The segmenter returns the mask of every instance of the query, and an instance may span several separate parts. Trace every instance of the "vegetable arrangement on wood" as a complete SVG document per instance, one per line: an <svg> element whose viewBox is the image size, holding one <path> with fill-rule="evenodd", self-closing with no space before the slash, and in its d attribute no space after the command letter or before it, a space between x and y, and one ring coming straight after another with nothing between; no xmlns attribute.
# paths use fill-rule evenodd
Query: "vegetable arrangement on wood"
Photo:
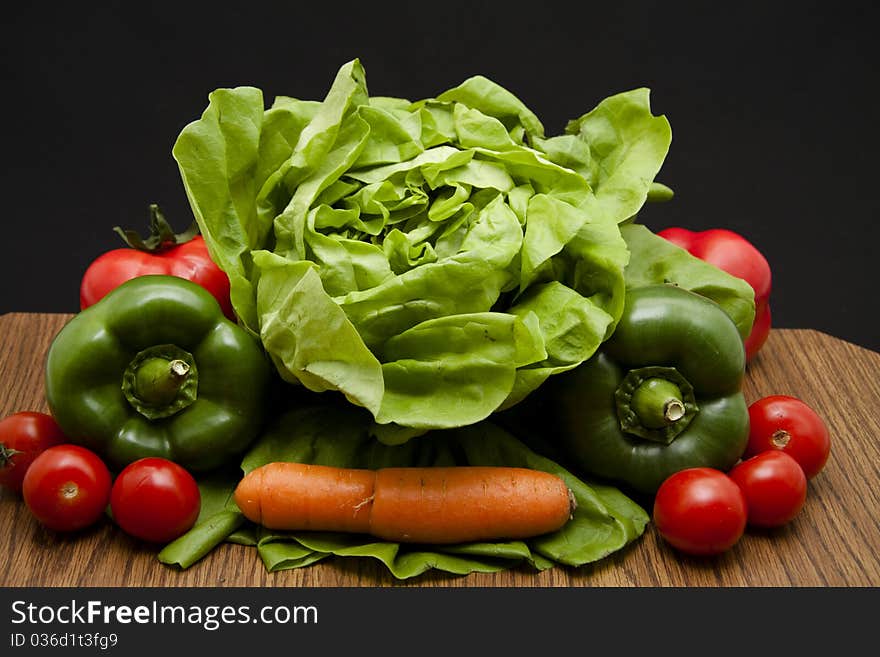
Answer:
<svg viewBox="0 0 880 657"><path fill-rule="evenodd" d="M177 236L154 205L149 239L117 229L133 248L112 250L95 259L81 280L81 311L57 334L46 357L46 399L51 414L17 414L0 423L0 480L14 492L23 484L24 502L48 529L73 532L108 517L125 533L160 548L158 561L187 569L224 541L251 546L270 571L308 566L331 556L377 558L399 579L434 568L454 573L490 572L525 563L537 569L590 564L634 543L653 519L636 499L652 497L655 528L672 547L693 554L715 554L733 547L750 526L777 526L795 519L831 448L823 421L802 401L780 396L747 406L742 390L744 373L770 333L770 268L765 258L743 237L726 230L653 232L638 221L648 202L671 200L673 191L656 180L672 140L669 122L652 113L647 88L613 95L568 124L563 134L548 137L538 117L510 92L480 75L422 101L368 94L364 69L357 60L343 65L322 102L279 96L268 106L254 87L215 90L202 116L184 128L172 149L195 219L192 230Z"/></svg>

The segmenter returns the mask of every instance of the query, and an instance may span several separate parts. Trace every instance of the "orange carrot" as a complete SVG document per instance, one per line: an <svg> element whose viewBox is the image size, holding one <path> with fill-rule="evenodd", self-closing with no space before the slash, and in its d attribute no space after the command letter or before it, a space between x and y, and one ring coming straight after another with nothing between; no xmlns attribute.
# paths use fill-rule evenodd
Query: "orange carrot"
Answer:
<svg viewBox="0 0 880 657"><path fill-rule="evenodd" d="M315 530L366 533L388 541L445 544L462 542L527 538L559 529L569 520L574 508L574 498L562 479L553 474L525 468L469 466L386 468L377 470L353 469L276 461L256 469L246 475L235 490L235 502L249 520L275 530Z"/></svg>

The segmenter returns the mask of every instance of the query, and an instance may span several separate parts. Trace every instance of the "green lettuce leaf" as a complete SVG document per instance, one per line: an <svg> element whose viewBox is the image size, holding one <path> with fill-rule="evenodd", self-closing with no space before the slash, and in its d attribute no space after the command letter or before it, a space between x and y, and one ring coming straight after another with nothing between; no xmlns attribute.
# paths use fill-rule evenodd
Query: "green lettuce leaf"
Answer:
<svg viewBox="0 0 880 657"><path fill-rule="evenodd" d="M619 223L635 216L646 200L661 201L671 198L672 190L654 180L667 154L672 139L671 128L665 117L652 115L650 107L649 90L642 88L615 95L604 100L594 109L566 125L566 134L544 139L534 139L535 147L544 152L549 159L577 172L585 179L606 211Z"/></svg>
<svg viewBox="0 0 880 657"><path fill-rule="evenodd" d="M541 121L512 93L480 75L434 97L412 102L401 98L369 96L364 69L357 59L342 65L322 102L279 96L267 110L260 89L244 87L214 91L201 118L184 127L173 149L192 209L213 258L230 277L232 302L241 323L259 337L282 379L315 392L336 392L373 415L373 435L394 444L431 430L473 424L524 398L551 375L579 365L611 334L622 311L629 252L618 225L636 213L649 196L671 140L667 121L651 114L646 89L611 97L570 125L567 134L546 139Z"/></svg>

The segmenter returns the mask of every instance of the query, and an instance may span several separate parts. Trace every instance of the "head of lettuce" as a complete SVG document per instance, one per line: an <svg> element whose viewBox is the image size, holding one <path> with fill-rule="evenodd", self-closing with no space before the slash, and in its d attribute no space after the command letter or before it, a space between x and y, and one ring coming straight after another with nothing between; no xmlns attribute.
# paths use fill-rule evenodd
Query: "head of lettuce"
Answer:
<svg viewBox="0 0 880 657"><path fill-rule="evenodd" d="M336 391L372 414L375 436L392 444L426 431L472 424L521 400L550 376L581 364L611 334L622 311L629 251L617 225L635 215L646 199L670 145L671 131L665 117L652 115L646 88L615 95L568 125L563 135L547 138L540 120L513 94L480 75L432 98L416 101L368 94L363 66L356 59L342 66L323 102L277 97L267 109L260 89L245 87L214 90L202 117L184 128L173 150L196 219L213 258L230 277L232 302L241 324L259 337L282 378L317 392Z"/></svg>

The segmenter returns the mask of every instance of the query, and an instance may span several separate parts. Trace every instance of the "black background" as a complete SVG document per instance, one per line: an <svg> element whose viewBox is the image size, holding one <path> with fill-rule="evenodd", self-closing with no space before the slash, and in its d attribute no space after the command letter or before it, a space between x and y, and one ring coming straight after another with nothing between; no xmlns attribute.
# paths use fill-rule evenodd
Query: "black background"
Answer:
<svg viewBox="0 0 880 657"><path fill-rule="evenodd" d="M192 219L171 149L180 129L200 115L213 88L246 84L261 87L268 102L277 94L321 100L340 65L357 56L365 66L370 94L421 98L435 95L475 74L484 74L512 91L541 118L550 136L610 94L641 86L651 87L653 112L669 117L674 143L658 179L677 190L673 203L647 207L640 219L654 230L673 225L697 229L724 227L742 233L767 255L775 276L771 303L776 327L811 327L880 351L880 333L867 314L876 302L878 226L876 96L878 55L872 37L879 13L868 3L759 3L605 2L434 3L239 3L227 9L220 3L92 4L31 3L5 8L0 42L2 61L3 256L0 260L0 311L76 311L81 274L98 253L123 245L111 227L147 228L149 202L159 203L174 226L182 230Z"/></svg>

